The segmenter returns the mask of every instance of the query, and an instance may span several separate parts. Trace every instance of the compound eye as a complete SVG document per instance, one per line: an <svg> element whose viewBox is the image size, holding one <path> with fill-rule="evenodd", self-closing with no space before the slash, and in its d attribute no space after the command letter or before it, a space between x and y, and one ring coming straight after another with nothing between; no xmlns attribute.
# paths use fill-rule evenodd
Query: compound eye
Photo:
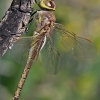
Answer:
<svg viewBox="0 0 100 100"><path fill-rule="evenodd" d="M47 2L47 6L51 8L55 8L55 4L54 1L49 0L51 1Z"/></svg>
<svg viewBox="0 0 100 100"><path fill-rule="evenodd" d="M55 2L53 1L55 0L42 0L39 2L39 6L43 9L48 10L53 10L51 11L55 10L56 6Z"/></svg>

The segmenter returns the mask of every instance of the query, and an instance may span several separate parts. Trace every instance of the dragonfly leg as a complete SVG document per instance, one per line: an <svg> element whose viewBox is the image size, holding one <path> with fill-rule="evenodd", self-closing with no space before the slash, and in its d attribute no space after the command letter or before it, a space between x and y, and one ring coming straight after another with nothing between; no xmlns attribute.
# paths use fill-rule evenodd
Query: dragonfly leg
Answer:
<svg viewBox="0 0 100 100"><path fill-rule="evenodd" d="M34 22L34 17L33 17L36 12L37 14L37 11L34 11L31 15L31 17L28 23L28 24L25 29L25 32L28 33L28 27L27 26L32 23L33 20Z"/></svg>

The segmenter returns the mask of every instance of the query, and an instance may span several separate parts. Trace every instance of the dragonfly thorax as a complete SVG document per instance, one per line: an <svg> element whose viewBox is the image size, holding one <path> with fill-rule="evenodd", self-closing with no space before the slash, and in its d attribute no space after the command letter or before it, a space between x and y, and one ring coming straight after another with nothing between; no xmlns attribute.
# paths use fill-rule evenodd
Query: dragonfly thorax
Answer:
<svg viewBox="0 0 100 100"><path fill-rule="evenodd" d="M43 29L45 30L43 31L47 30L47 28L53 27L54 23L55 23L56 19L53 13L52 12L44 11L38 11L36 15L35 14L36 24L36 30L37 32Z"/></svg>

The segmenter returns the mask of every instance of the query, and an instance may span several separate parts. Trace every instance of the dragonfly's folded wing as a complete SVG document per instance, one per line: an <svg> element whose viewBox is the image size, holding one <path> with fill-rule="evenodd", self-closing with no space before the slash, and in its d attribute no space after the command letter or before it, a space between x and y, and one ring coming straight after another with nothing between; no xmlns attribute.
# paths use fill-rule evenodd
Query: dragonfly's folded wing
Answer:
<svg viewBox="0 0 100 100"><path fill-rule="evenodd" d="M79 37L75 34L68 31L67 30L63 25L56 23L54 28L55 34L55 36L58 40L66 49L66 50L71 51L71 54L72 52L75 56L80 57L84 57L85 58L94 56L96 51L94 50L96 50L94 45L89 39L81 37Z"/></svg>
<svg viewBox="0 0 100 100"><path fill-rule="evenodd" d="M52 41L48 36L46 42L46 43L40 52L40 59L44 66L45 66L48 73L55 74L61 69L60 63L61 63L60 55L59 54L54 47Z"/></svg>
<svg viewBox="0 0 100 100"><path fill-rule="evenodd" d="M11 52L11 56L13 59L19 63L23 64L24 66L26 64L29 52L30 49L31 39L32 38L28 37L24 38L26 37L22 38L21 38L15 43L14 44L11 49L10 52Z"/></svg>

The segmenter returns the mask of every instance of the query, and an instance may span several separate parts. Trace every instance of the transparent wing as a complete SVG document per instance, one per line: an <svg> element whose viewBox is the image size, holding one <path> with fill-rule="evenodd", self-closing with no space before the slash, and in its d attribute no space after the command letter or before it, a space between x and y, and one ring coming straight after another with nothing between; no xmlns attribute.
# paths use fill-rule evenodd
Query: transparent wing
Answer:
<svg viewBox="0 0 100 100"><path fill-rule="evenodd" d="M15 43L14 44L11 49L10 52L12 58L19 63L23 64L24 65L25 65L27 60L30 48L31 41L31 37L25 37L27 38L23 37L25 38L21 38Z"/></svg>
<svg viewBox="0 0 100 100"><path fill-rule="evenodd" d="M54 29L55 34L55 38L57 38L64 47L69 51L71 51L71 54L72 52L75 56L79 57L83 57L86 58L94 56L96 51L94 44L88 39L81 37L75 36L77 35L68 31L67 30L63 25L56 23Z"/></svg>
<svg viewBox="0 0 100 100"><path fill-rule="evenodd" d="M56 50L53 45L53 42L51 38L47 37L46 44L45 45L40 52L40 59L44 66L45 66L48 73L55 74L61 69L60 63L61 63L60 55L59 54Z"/></svg>

